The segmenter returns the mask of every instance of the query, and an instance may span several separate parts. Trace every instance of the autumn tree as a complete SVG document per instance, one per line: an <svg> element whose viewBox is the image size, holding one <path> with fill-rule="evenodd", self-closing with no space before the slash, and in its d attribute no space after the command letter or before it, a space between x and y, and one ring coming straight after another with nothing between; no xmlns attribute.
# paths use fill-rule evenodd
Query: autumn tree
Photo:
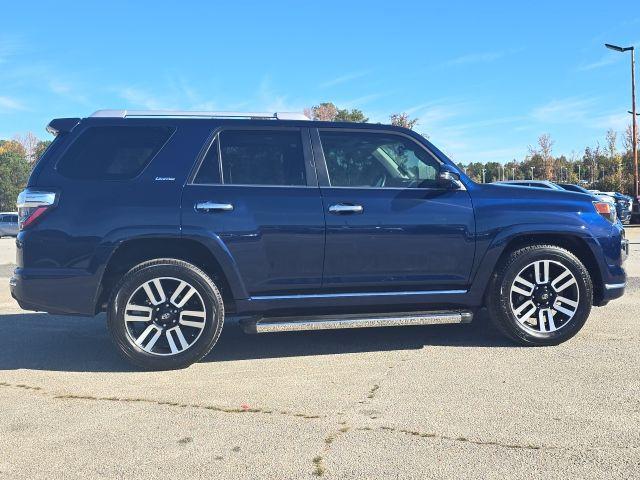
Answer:
<svg viewBox="0 0 640 480"><path fill-rule="evenodd" d="M38 161L42 155L46 150L52 142L51 140L48 140L44 141L38 141L35 148L34 157L34 161Z"/></svg>
<svg viewBox="0 0 640 480"><path fill-rule="evenodd" d="M27 160L32 164L38 158L36 155L36 150L39 140L32 132L27 132L26 134L22 135L19 134L14 136L14 140L21 144L23 146Z"/></svg>
<svg viewBox="0 0 640 480"><path fill-rule="evenodd" d="M541 163L541 169L540 173L543 179L548 180L552 180L554 177L554 159L552 153L552 148L554 143L549 134L541 134L538 139L538 143L537 147L529 146L529 155L531 159L539 159Z"/></svg>
<svg viewBox="0 0 640 480"><path fill-rule="evenodd" d="M20 191L24 189L31 170L31 166L26 157L24 147L15 141L0 141L0 211L13 211L16 207L16 200Z"/></svg>
<svg viewBox="0 0 640 480"><path fill-rule="evenodd" d="M418 118L411 119L407 113L403 112L399 113L395 113L390 116L390 121L392 125L407 128L412 129L416 126L418 122Z"/></svg>

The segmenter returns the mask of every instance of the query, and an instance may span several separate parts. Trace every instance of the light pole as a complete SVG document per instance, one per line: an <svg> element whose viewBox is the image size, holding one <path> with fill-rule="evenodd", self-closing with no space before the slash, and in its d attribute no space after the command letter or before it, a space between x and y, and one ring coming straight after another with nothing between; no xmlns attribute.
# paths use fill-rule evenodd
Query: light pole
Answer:
<svg viewBox="0 0 640 480"><path fill-rule="evenodd" d="M635 95L635 50L634 46L622 47L610 44L605 44L606 47L618 52L624 52L631 51L631 72L632 106L632 140L634 164L634 197L637 198L639 194L638 171L638 158L637 135L637 121Z"/></svg>
<svg viewBox="0 0 640 480"><path fill-rule="evenodd" d="M531 171L531 180L534 180L534 167L530 167Z"/></svg>
<svg viewBox="0 0 640 480"><path fill-rule="evenodd" d="M484 167L482 170L482 183L485 183L485 174L486 170Z"/></svg>
<svg viewBox="0 0 640 480"><path fill-rule="evenodd" d="M512 167L512 172L513 180L515 180L516 179L515 174L515 167Z"/></svg>
<svg viewBox="0 0 640 480"><path fill-rule="evenodd" d="M578 179L578 184L582 183L581 182L581 166L579 163L578 168L579 172Z"/></svg>

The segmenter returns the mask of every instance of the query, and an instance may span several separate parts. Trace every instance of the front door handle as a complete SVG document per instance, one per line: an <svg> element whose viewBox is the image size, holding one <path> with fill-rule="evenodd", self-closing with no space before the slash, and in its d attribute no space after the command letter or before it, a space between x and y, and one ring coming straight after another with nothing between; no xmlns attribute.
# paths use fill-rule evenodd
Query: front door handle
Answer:
<svg viewBox="0 0 640 480"><path fill-rule="evenodd" d="M333 214L339 214L337 215L346 214L359 214L363 213L363 206L354 204L338 203L340 204L333 205L329 207L329 212Z"/></svg>
<svg viewBox="0 0 640 480"><path fill-rule="evenodd" d="M195 210L202 213L225 212L232 211L234 207L232 204L226 203L219 203L208 201L203 202L199 202L195 204Z"/></svg>

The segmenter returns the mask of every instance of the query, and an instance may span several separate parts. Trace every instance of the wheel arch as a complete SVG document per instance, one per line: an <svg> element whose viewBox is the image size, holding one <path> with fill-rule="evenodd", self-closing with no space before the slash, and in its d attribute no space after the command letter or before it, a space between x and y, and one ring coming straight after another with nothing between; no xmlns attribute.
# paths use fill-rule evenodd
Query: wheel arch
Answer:
<svg viewBox="0 0 640 480"><path fill-rule="evenodd" d="M510 253L518 249L526 246L538 244L551 245L563 248L574 254L584 265L592 279L594 299L594 305L599 305L602 301L604 296L602 275L600 267L595 253L590 245L589 239L573 232L538 232L536 233L523 233L515 235L505 240L494 264L493 272L495 272L500 264L506 260ZM491 281L487 282L484 293L483 298L486 298L490 288L493 288L493 281L496 275L492 274Z"/></svg>
<svg viewBox="0 0 640 480"><path fill-rule="evenodd" d="M160 237L148 238L144 237L128 239L121 242L114 248L109 257L100 281L95 303L95 312L104 311L113 290L120 278L133 267L145 261L157 258L175 258L192 263L206 272L217 284L222 295L226 312L233 312L235 308L235 299L246 298L246 292L230 255L223 245L210 239L203 241L191 238L175 237Z"/></svg>

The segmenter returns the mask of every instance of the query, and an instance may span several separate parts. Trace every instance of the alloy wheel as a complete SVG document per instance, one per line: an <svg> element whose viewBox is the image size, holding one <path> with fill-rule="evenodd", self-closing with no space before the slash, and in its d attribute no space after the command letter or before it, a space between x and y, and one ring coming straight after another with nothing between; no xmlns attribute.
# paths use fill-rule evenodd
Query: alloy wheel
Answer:
<svg viewBox="0 0 640 480"><path fill-rule="evenodd" d="M124 311L124 318L127 335L132 342L147 353L162 356L178 355L193 346L201 336L207 321L207 312L205 304L200 294L193 285L181 279L170 277L158 277L145 282L137 288L129 298Z"/></svg>
<svg viewBox="0 0 640 480"><path fill-rule="evenodd" d="M527 265L518 273L512 283L510 290L510 304L512 313L524 329L537 333L547 333L554 332L566 326L574 316L579 306L579 288L574 274L560 262L552 260L538 260Z"/></svg>

